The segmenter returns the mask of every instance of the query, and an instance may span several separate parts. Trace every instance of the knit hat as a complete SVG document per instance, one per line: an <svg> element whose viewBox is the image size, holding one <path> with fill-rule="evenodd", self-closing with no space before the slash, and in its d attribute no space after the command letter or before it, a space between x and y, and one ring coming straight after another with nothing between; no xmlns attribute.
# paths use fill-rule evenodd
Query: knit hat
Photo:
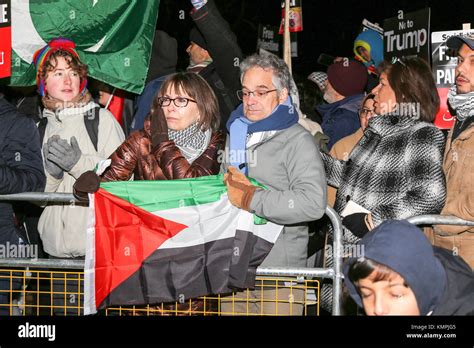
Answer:
<svg viewBox="0 0 474 348"><path fill-rule="evenodd" d="M328 80L334 89L340 94L345 97L363 93L367 84L368 76L367 70L363 64L354 60L343 59L343 60L330 65L327 72Z"/></svg>
<svg viewBox="0 0 474 348"><path fill-rule="evenodd" d="M399 274L403 278L415 295L421 316L425 315L434 310L439 303L443 294L447 280L446 272L440 260L435 256L432 245L420 229L406 221L392 220L387 220L363 237L358 243L363 251L363 258L350 257L344 265L344 270L345 283L351 296L360 307L362 307L362 299L354 284L349 280L349 269L352 264L365 258L386 266Z"/></svg>
<svg viewBox="0 0 474 348"><path fill-rule="evenodd" d="M454 36L449 38L446 43L449 48L457 50L463 45L461 44L465 44L472 50L474 50L474 33L470 33L466 35L464 35Z"/></svg>
<svg viewBox="0 0 474 348"><path fill-rule="evenodd" d="M309 80L317 84L317 85L322 91L325 87L325 82L328 78L327 74L323 72L317 71L318 72L313 72L306 78Z"/></svg>
<svg viewBox="0 0 474 348"><path fill-rule="evenodd" d="M63 38L55 38L50 41L46 46L38 50L34 53L33 60L34 64L36 68L36 82L38 87L38 91L41 96L45 96L46 92L45 81L41 79L40 74L41 69L49 56L54 52L58 50L62 50L68 52L73 56L80 60L80 58L75 48L75 43L69 39ZM80 92L82 95L85 91L87 86L87 79L83 79L83 81L81 81Z"/></svg>
<svg viewBox="0 0 474 348"><path fill-rule="evenodd" d="M193 27L190 32L189 39L192 43L193 42L202 48L206 50L207 50L207 43L205 39L201 33L197 28L198 27Z"/></svg>

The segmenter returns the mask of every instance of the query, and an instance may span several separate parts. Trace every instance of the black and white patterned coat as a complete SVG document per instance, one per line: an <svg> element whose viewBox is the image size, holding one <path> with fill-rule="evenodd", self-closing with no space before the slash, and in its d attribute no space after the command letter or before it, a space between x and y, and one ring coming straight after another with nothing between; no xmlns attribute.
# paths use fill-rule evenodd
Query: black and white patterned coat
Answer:
<svg viewBox="0 0 474 348"><path fill-rule="evenodd" d="M372 118L362 138L351 153L347 161L338 161L323 153L323 157L329 185L338 188L335 205L335 210L340 214L349 199L371 211L374 224L378 225L386 219L403 219L413 216L424 214L438 214L443 208L446 195L446 186L442 165L445 140L441 131L431 124L408 117L402 117L390 115L380 115Z"/></svg>

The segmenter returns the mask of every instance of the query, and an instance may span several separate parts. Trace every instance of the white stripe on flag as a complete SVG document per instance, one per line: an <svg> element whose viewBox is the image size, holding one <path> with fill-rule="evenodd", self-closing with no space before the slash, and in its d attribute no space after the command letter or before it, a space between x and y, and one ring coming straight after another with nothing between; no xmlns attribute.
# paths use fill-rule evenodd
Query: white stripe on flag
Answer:
<svg viewBox="0 0 474 348"><path fill-rule="evenodd" d="M161 245L160 249L178 248L187 247L198 245L213 241L234 237L237 229L247 231L272 243L277 239L279 233L283 227L269 222L264 225L255 225L253 214L237 208L229 202L227 195L222 195L220 200L212 203L176 208L154 212L153 214L169 220L181 223L190 227L188 227Z"/></svg>
<svg viewBox="0 0 474 348"><path fill-rule="evenodd" d="M84 267L84 316L97 313L95 301L95 213L94 194L89 194L89 204L88 215L89 213L86 235L86 251Z"/></svg>

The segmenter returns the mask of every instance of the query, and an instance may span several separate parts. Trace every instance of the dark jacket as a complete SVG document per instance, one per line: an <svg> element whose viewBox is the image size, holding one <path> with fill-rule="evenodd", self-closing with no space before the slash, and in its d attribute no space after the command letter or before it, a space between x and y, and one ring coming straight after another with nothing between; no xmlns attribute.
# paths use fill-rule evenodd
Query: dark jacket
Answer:
<svg viewBox="0 0 474 348"><path fill-rule="evenodd" d="M151 109L153 99L159 90L162 84L166 79L170 75L166 75L157 78L147 83L141 95L137 97L136 101L137 109L131 127L132 131L137 130L141 130L144 126L144 122Z"/></svg>
<svg viewBox="0 0 474 348"><path fill-rule="evenodd" d="M206 41L207 49L213 61L212 63L200 71L199 73L209 84L215 93L219 103L221 118L220 124L223 131L225 131L225 126L231 113L240 103L237 97L237 92L240 88L240 76L239 65L243 56L239 46L235 35L232 31L228 23L223 19L213 1L209 0L206 5L190 14L200 32Z"/></svg>
<svg viewBox="0 0 474 348"><path fill-rule="evenodd" d="M136 98L136 110L133 122L131 128L133 130L139 130L144 128L144 120L150 111L153 99L160 88L164 80L171 74L175 73L178 59L177 44L177 40L163 31L157 30L155 34L150 62L145 87L141 95Z"/></svg>
<svg viewBox="0 0 474 348"><path fill-rule="evenodd" d="M220 132L213 133L208 147L191 165L186 159L172 140L163 142L158 145L156 149L152 149L152 143L151 134L152 132L150 118L146 118L143 130L133 132L117 150L110 156L112 163L102 176L102 181L124 181L129 180L134 174L134 180L168 180L197 177L217 174L219 171L219 164L217 160L219 150L223 148L223 139Z"/></svg>
<svg viewBox="0 0 474 348"><path fill-rule="evenodd" d="M474 274L470 268L459 256L455 256L452 252L438 247L433 247L420 229L406 221L390 220L384 222L378 227L365 235L358 243L363 251L363 257L388 267L399 274L414 293L420 313L420 315L461 315L474 314ZM345 283L351 296L358 305L362 308L362 299L355 285L351 280L349 274L350 265L359 260L361 255L355 255L348 259L344 266Z"/></svg>
<svg viewBox="0 0 474 348"><path fill-rule="evenodd" d="M322 116L323 121L321 126L325 135L329 136L329 142L327 146L328 150L339 140L351 134L352 134L360 128L360 123L358 111L365 95L359 94L353 96L347 97L340 101L333 103L321 105L315 108Z"/></svg>
<svg viewBox="0 0 474 348"><path fill-rule="evenodd" d="M438 305L435 309L432 315L474 315L474 274L469 265L461 258L453 255L452 251L437 247L433 247L435 256L440 260L446 272L447 279L446 286L441 299Z"/></svg>
<svg viewBox="0 0 474 348"><path fill-rule="evenodd" d="M46 179L45 177L38 131L34 122L25 115L19 112L15 107L9 104L0 94L0 194L12 194L24 192L44 191ZM0 244L8 241L11 243L18 243L18 231L14 224L14 218L12 204L0 200Z"/></svg>

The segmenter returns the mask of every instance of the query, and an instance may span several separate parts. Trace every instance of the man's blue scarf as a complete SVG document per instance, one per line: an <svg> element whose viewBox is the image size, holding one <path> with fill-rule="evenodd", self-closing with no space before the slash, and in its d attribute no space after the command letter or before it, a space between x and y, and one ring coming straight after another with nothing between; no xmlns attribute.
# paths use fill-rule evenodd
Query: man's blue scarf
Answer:
<svg viewBox="0 0 474 348"><path fill-rule="evenodd" d="M298 115L295 108L292 103L289 96L284 103L277 106L268 117L258 121L253 122L246 118L243 112L243 104L239 105L237 109L232 112L226 126L230 135L230 154L229 152L230 165L234 166L247 175L248 173L246 154L246 147L247 135L256 132L273 131L286 129L298 122Z"/></svg>

